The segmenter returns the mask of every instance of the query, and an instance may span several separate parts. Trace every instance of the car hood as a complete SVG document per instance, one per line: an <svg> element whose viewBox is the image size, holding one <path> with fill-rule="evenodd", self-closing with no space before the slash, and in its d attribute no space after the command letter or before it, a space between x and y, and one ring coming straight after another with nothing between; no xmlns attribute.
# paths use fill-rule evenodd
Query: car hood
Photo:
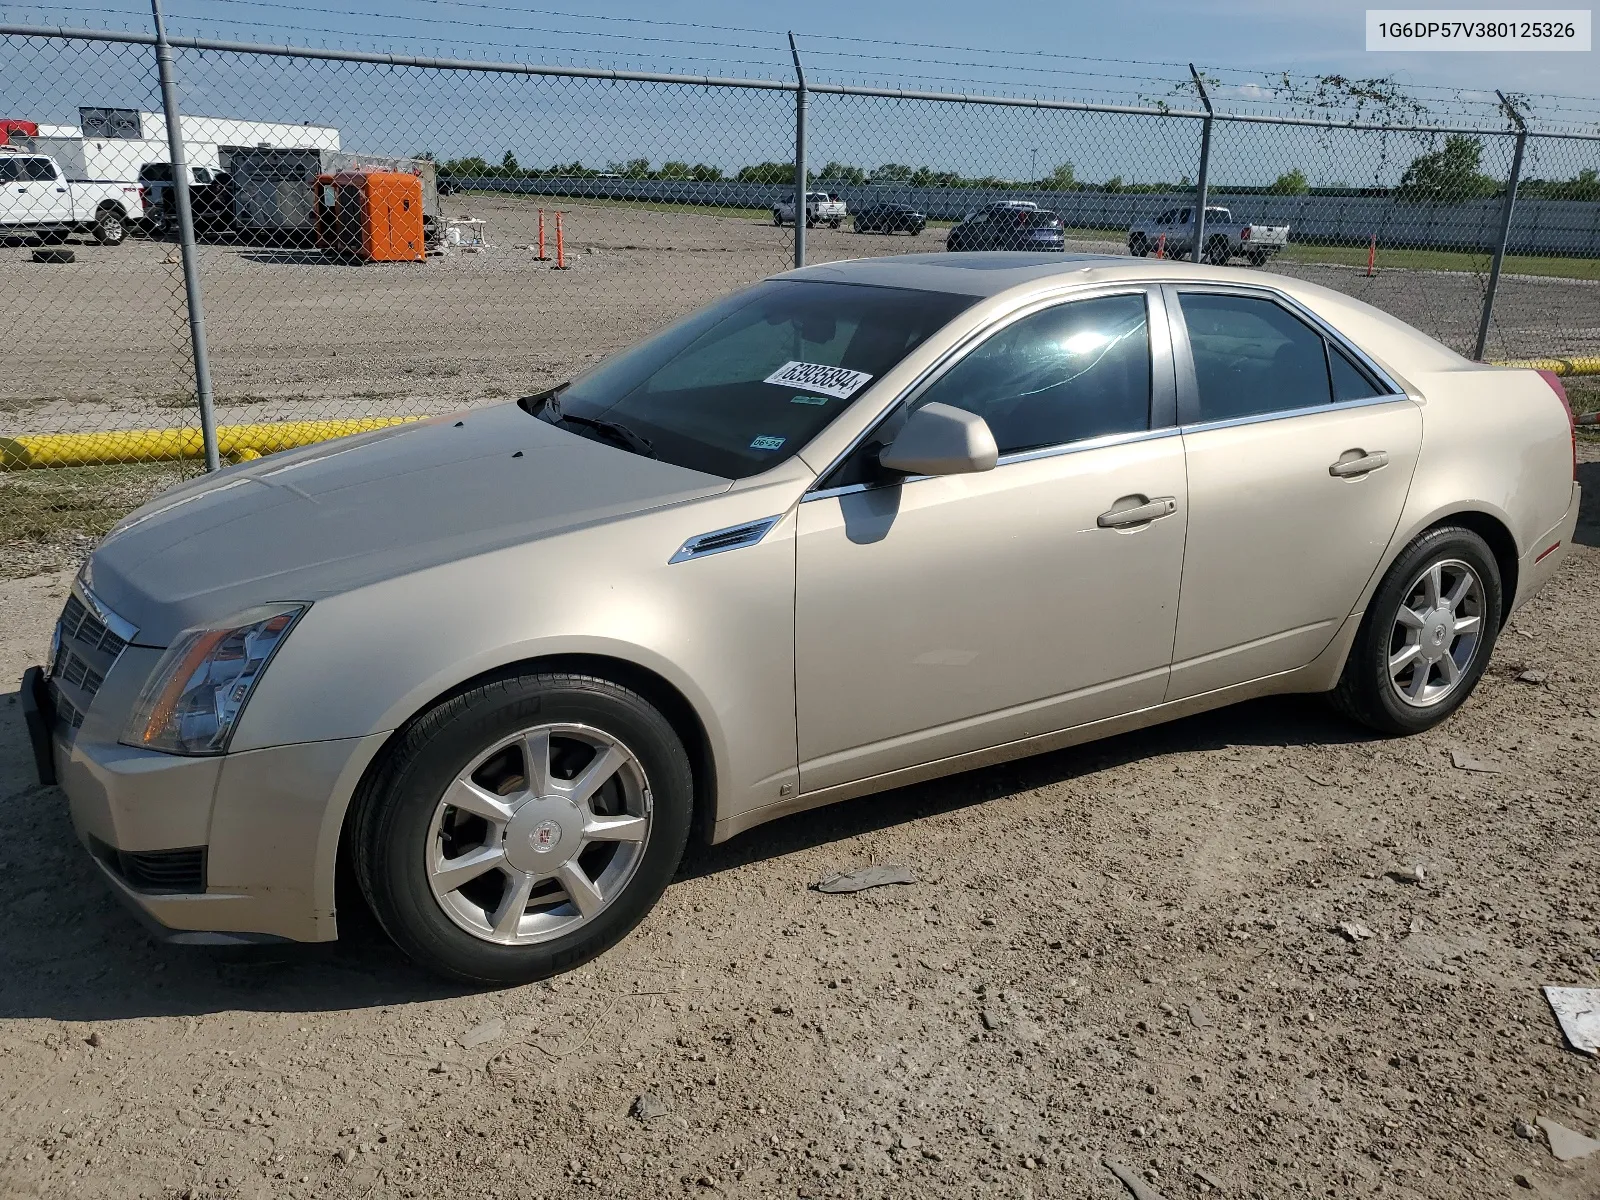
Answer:
<svg viewBox="0 0 1600 1200"><path fill-rule="evenodd" d="M85 582L101 602L138 628L138 643L163 647L183 628L270 601L308 601L432 566L728 489L730 481L653 460L552 427L512 403L400 426L275 455L181 485L125 518L96 549L85 569Z"/></svg>

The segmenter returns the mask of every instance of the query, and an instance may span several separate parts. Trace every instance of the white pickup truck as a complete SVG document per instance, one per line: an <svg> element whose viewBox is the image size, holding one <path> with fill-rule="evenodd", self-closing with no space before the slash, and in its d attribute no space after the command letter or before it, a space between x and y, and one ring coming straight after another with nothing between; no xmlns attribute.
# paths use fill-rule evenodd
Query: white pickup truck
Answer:
<svg viewBox="0 0 1600 1200"><path fill-rule="evenodd" d="M837 230L848 215L847 205L834 194L816 191L806 193L806 223L809 228L822 222ZM792 197L774 202L771 210L774 225L792 224L794 220L794 202Z"/></svg>
<svg viewBox="0 0 1600 1200"><path fill-rule="evenodd" d="M47 242L58 242L75 232L89 232L103 245L118 245L126 238L130 221L143 218L143 205L138 184L128 181L68 181L53 157L0 149L0 236L37 236Z"/></svg>
<svg viewBox="0 0 1600 1200"><path fill-rule="evenodd" d="M1210 263L1223 266L1234 257L1243 257L1253 266L1260 266L1286 246L1291 228L1286 225L1274 226L1234 222L1229 208L1207 206L1201 258ZM1193 206L1165 210L1153 219L1135 223L1128 231L1129 254L1142 257L1160 251L1164 257L1190 258L1195 231Z"/></svg>

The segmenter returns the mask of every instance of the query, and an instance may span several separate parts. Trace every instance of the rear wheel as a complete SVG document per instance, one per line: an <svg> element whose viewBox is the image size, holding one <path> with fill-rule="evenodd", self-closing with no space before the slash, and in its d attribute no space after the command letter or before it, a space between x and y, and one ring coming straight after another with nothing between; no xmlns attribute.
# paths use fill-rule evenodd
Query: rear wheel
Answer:
<svg viewBox="0 0 1600 1200"><path fill-rule="evenodd" d="M529 674L484 685L444 703L413 726L362 798L355 825L355 864L361 887L381 925L408 956L440 974L476 983L518 984L570 969L609 948L637 924L668 885L683 853L691 817L692 777L686 752L669 722L640 695L602 678L565 674Z"/></svg>
<svg viewBox="0 0 1600 1200"><path fill-rule="evenodd" d="M1503 601L1500 571L1489 547L1478 534L1459 526L1445 526L1423 533L1400 554L1375 592L1332 698L1338 708L1353 719L1385 734L1419 733L1440 723L1467 699L1486 668L1500 628Z"/></svg>
<svg viewBox="0 0 1600 1200"><path fill-rule="evenodd" d="M1230 257L1230 247L1227 238L1221 236L1208 239L1204 259L1212 265L1226 265Z"/></svg>
<svg viewBox="0 0 1600 1200"><path fill-rule="evenodd" d="M1268 260L1270 256L1268 252L1264 251L1251 251L1247 256L1247 260L1250 266L1258 268L1264 265Z"/></svg>
<svg viewBox="0 0 1600 1200"><path fill-rule="evenodd" d="M98 210L93 230L96 240L103 245L119 245L125 240L127 231L124 217L120 209L113 205L107 204Z"/></svg>
<svg viewBox="0 0 1600 1200"><path fill-rule="evenodd" d="M1147 239L1142 235L1132 235L1128 243L1129 252L1132 256L1143 257L1148 256L1149 248Z"/></svg>
<svg viewBox="0 0 1600 1200"><path fill-rule="evenodd" d="M774 226L781 226L783 222L781 216L777 210L774 210L772 215L773 217L773 222Z"/></svg>

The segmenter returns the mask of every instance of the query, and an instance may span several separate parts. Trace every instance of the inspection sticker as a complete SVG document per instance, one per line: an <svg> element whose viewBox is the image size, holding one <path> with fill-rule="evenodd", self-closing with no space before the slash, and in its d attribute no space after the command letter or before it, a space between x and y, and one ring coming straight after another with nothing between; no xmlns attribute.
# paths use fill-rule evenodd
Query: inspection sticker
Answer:
<svg viewBox="0 0 1600 1200"><path fill-rule="evenodd" d="M870 374L841 367L795 361L789 361L769 376L763 382L788 387L802 387L835 398L844 399L850 397L873 378Z"/></svg>
<svg viewBox="0 0 1600 1200"><path fill-rule="evenodd" d="M761 450L778 450L785 442L787 438L776 436L757 436L750 445L750 449Z"/></svg>
<svg viewBox="0 0 1600 1200"><path fill-rule="evenodd" d="M829 402L829 398L821 396L799 395L795 395L791 397L791 403L796 404L816 406L824 406Z"/></svg>

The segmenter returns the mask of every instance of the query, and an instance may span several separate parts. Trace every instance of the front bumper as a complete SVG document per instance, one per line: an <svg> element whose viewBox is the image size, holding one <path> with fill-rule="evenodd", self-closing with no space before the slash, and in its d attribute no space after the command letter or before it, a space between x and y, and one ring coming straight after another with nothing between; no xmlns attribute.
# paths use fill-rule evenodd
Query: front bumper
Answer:
<svg viewBox="0 0 1600 1200"><path fill-rule="evenodd" d="M24 673L23 703L41 782L58 781L67 795L73 826L115 895L160 937L173 942L219 944L267 940L324 941L337 937L334 890L335 864L344 811L361 775L388 735L281 746L215 757L182 757L119 745L121 718L151 664L141 660L155 653L129 646L75 731L56 719L39 667Z"/></svg>

